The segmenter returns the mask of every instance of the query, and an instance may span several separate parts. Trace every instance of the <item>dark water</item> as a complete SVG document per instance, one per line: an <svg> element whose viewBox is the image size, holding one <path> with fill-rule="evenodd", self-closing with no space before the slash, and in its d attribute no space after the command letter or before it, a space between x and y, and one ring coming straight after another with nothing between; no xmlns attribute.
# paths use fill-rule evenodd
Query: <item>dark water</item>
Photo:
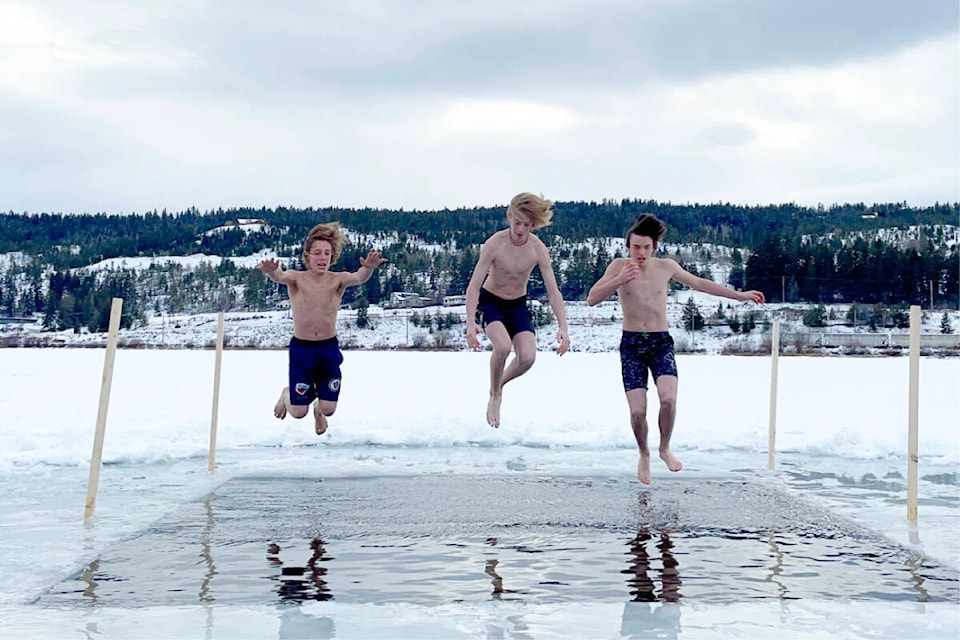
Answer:
<svg viewBox="0 0 960 640"><path fill-rule="evenodd" d="M842 518L763 484L730 479L681 479L645 489L626 479L444 476L397 477L342 479L253 478L228 481L202 501L186 505L139 536L113 546L74 577L53 587L39 599L39 606L154 606L204 603L253 604L331 599L346 603L408 602L427 605L497 599L537 602L626 601L699 602L717 604L764 599L816 598L830 600L956 602L959 575Z"/></svg>

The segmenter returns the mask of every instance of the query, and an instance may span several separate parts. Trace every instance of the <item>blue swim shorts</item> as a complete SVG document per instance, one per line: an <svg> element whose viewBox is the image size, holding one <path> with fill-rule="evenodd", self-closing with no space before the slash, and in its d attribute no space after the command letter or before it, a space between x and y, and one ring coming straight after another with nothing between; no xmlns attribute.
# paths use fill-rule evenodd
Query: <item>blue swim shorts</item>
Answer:
<svg viewBox="0 0 960 640"><path fill-rule="evenodd" d="M668 332L643 332L623 331L620 346L620 353L623 383L625 392L638 388L647 389L648 381L648 369L652 374L655 382L662 375L678 376L674 350L674 341Z"/></svg>
<svg viewBox="0 0 960 640"><path fill-rule="evenodd" d="M317 396L322 400L337 402L339 396L341 381L341 365L344 360L336 337L318 341L304 340L293 336L289 345L289 378L290 400L292 405L309 405Z"/></svg>
<svg viewBox="0 0 960 640"><path fill-rule="evenodd" d="M495 322L502 322L511 339L519 333L526 331L535 333L531 314L527 306L527 300L526 296L510 300L504 299L491 293L482 287L479 296L477 311L477 322L484 328Z"/></svg>

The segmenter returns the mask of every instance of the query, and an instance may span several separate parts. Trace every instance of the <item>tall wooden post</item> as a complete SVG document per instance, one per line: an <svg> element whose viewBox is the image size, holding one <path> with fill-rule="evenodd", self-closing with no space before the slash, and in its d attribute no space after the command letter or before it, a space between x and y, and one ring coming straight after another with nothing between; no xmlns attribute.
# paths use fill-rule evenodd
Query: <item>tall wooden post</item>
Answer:
<svg viewBox="0 0 960 640"><path fill-rule="evenodd" d="M106 420L109 402L118 336L123 303L123 298L113 298L109 323L107 348L103 370L96 428L90 467L84 515L85 520L91 517L95 509L101 463Z"/></svg>
<svg viewBox="0 0 960 640"><path fill-rule="evenodd" d="M917 523L918 477L918 420L919 398L919 371L921 307L913 304L910 308L910 346L908 422L908 430L907 517L909 522Z"/></svg>
<svg viewBox="0 0 960 640"><path fill-rule="evenodd" d="M768 461L768 469L774 469L775 463L775 444L778 385L778 363L780 336L780 319L775 319L773 325L773 330L771 344L771 376L769 410Z"/></svg>
<svg viewBox="0 0 960 640"><path fill-rule="evenodd" d="M214 378L212 408L210 437L208 459L208 471L213 472L215 469L215 456L217 433L219 401L221 366L223 345L224 323L224 312L219 312L218 317Z"/></svg>

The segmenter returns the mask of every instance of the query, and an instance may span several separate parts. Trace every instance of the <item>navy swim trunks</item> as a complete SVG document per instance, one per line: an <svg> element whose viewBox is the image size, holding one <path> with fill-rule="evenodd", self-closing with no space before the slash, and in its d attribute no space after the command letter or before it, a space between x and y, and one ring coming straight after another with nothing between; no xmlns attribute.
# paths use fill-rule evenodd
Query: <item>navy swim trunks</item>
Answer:
<svg viewBox="0 0 960 640"><path fill-rule="evenodd" d="M507 331L510 338L524 331L535 333L531 314L527 307L527 299L525 295L512 300L507 300L493 294L481 287L477 307L477 322L484 328L494 322L502 322Z"/></svg>
<svg viewBox="0 0 960 640"><path fill-rule="evenodd" d="M344 360L336 337L318 341L304 340L293 336L289 345L289 378L290 400L292 405L308 405L316 398L336 402L339 396L341 381L341 373L340 366Z"/></svg>
<svg viewBox="0 0 960 640"><path fill-rule="evenodd" d="M662 375L678 376L675 358L673 339L668 332L641 332L623 331L620 347L620 353L623 383L625 392L638 388L647 389L648 381L648 369L652 374L654 381Z"/></svg>

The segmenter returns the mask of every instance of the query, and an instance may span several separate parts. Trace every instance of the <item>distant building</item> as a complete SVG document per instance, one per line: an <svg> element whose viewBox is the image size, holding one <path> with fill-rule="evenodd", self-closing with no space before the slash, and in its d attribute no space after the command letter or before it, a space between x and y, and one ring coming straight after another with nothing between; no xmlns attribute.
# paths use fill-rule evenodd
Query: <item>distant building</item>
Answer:
<svg viewBox="0 0 960 640"><path fill-rule="evenodd" d="M247 227L253 225L265 225L268 223L263 219L251 219L239 218L236 220L229 220L225 222L223 226L228 228L237 227Z"/></svg>
<svg viewBox="0 0 960 640"><path fill-rule="evenodd" d="M443 298L443 306L454 306L465 305L466 301L466 295L448 295Z"/></svg>
<svg viewBox="0 0 960 640"><path fill-rule="evenodd" d="M392 292L387 306L393 308L414 308L425 307L431 302L419 294L411 292Z"/></svg>

